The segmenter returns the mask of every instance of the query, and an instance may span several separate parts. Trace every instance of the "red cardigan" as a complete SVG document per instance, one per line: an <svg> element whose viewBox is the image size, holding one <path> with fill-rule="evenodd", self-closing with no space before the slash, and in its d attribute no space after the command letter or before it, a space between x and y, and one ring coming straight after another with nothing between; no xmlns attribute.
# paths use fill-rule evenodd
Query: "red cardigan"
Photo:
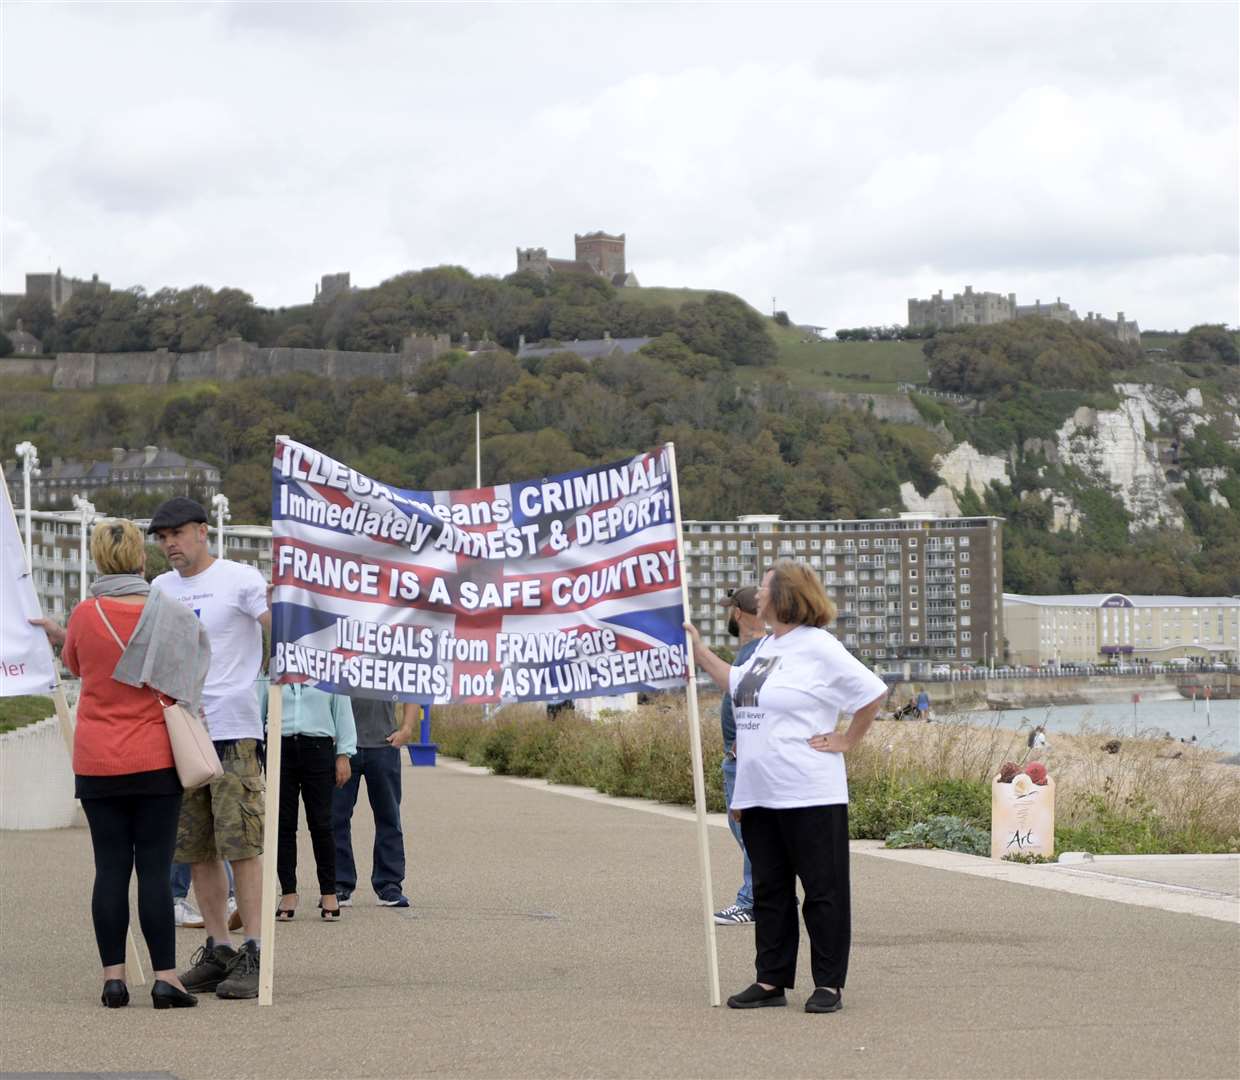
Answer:
<svg viewBox="0 0 1240 1080"><path fill-rule="evenodd" d="M62 657L67 667L82 680L74 739L73 766L75 774L89 776L123 775L173 767L174 761L161 707L150 687L134 688L111 678L122 652L100 618L92 598L78 604L69 619ZM137 625L144 606L104 597L99 603L122 641L128 641Z"/></svg>

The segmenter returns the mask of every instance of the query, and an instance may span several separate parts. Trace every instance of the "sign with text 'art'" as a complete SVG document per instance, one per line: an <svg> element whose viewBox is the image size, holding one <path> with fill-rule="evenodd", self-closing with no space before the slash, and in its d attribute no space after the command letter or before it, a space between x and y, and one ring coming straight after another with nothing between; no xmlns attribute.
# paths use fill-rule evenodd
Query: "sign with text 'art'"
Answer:
<svg viewBox="0 0 1240 1080"><path fill-rule="evenodd" d="M277 440L273 478L273 681L311 683L332 693L426 703L554 700L684 686L686 673L681 581L668 449L559 476L463 491L413 491L386 486L307 446L284 438Z"/></svg>

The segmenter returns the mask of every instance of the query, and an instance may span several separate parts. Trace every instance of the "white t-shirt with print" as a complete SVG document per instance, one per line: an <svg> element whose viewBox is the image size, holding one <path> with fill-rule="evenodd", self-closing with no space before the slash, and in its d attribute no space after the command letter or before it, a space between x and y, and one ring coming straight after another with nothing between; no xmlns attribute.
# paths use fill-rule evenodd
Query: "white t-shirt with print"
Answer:
<svg viewBox="0 0 1240 1080"><path fill-rule="evenodd" d="M267 586L261 574L251 566L216 558L206 570L187 578L172 570L155 578L151 586L182 602L202 620L211 646L211 661L203 692L204 711L211 739L262 738L262 726L254 686L262 664L262 630L256 619L267 610Z"/></svg>
<svg viewBox="0 0 1240 1080"><path fill-rule="evenodd" d="M737 775L732 808L763 807L777 809L848 803L844 754L814 750L808 743L811 736L834 731L841 714L849 715L886 693L886 684L854 657L826 630L801 625L778 637L766 636L746 663L733 668L729 680L737 731Z"/></svg>

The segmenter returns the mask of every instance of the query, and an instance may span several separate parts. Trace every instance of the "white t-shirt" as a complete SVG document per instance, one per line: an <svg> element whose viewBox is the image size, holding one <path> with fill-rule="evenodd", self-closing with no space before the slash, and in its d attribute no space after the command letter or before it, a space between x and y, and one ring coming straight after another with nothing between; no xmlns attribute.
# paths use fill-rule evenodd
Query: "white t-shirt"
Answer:
<svg viewBox="0 0 1240 1080"><path fill-rule="evenodd" d="M212 740L263 737L258 700L253 688L262 664L262 630L256 619L267 610L267 586L261 574L252 567L228 560L216 559L205 571L187 578L172 570L155 578L151 586L184 603L203 621L211 647L211 661L203 692L204 713Z"/></svg>
<svg viewBox="0 0 1240 1080"><path fill-rule="evenodd" d="M833 732L841 714L851 714L886 693L886 684L854 657L826 630L801 625L778 637L766 636L745 664L732 668L729 680L737 731L737 775L732 808L763 807L776 809L848 803L844 754L814 750L807 742L812 735Z"/></svg>

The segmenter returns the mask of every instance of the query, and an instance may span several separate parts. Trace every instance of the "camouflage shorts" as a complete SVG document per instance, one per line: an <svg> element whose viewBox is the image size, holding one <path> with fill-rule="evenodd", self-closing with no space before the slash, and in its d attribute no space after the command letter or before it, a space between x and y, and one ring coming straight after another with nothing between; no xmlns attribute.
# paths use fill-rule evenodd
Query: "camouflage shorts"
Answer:
<svg viewBox="0 0 1240 1080"><path fill-rule="evenodd" d="M248 859L262 854L263 844L265 783L258 755L258 740L244 739L224 747L220 754L224 775L217 781L184 795L178 824L175 861L188 863L207 862L222 859L232 861Z"/></svg>

